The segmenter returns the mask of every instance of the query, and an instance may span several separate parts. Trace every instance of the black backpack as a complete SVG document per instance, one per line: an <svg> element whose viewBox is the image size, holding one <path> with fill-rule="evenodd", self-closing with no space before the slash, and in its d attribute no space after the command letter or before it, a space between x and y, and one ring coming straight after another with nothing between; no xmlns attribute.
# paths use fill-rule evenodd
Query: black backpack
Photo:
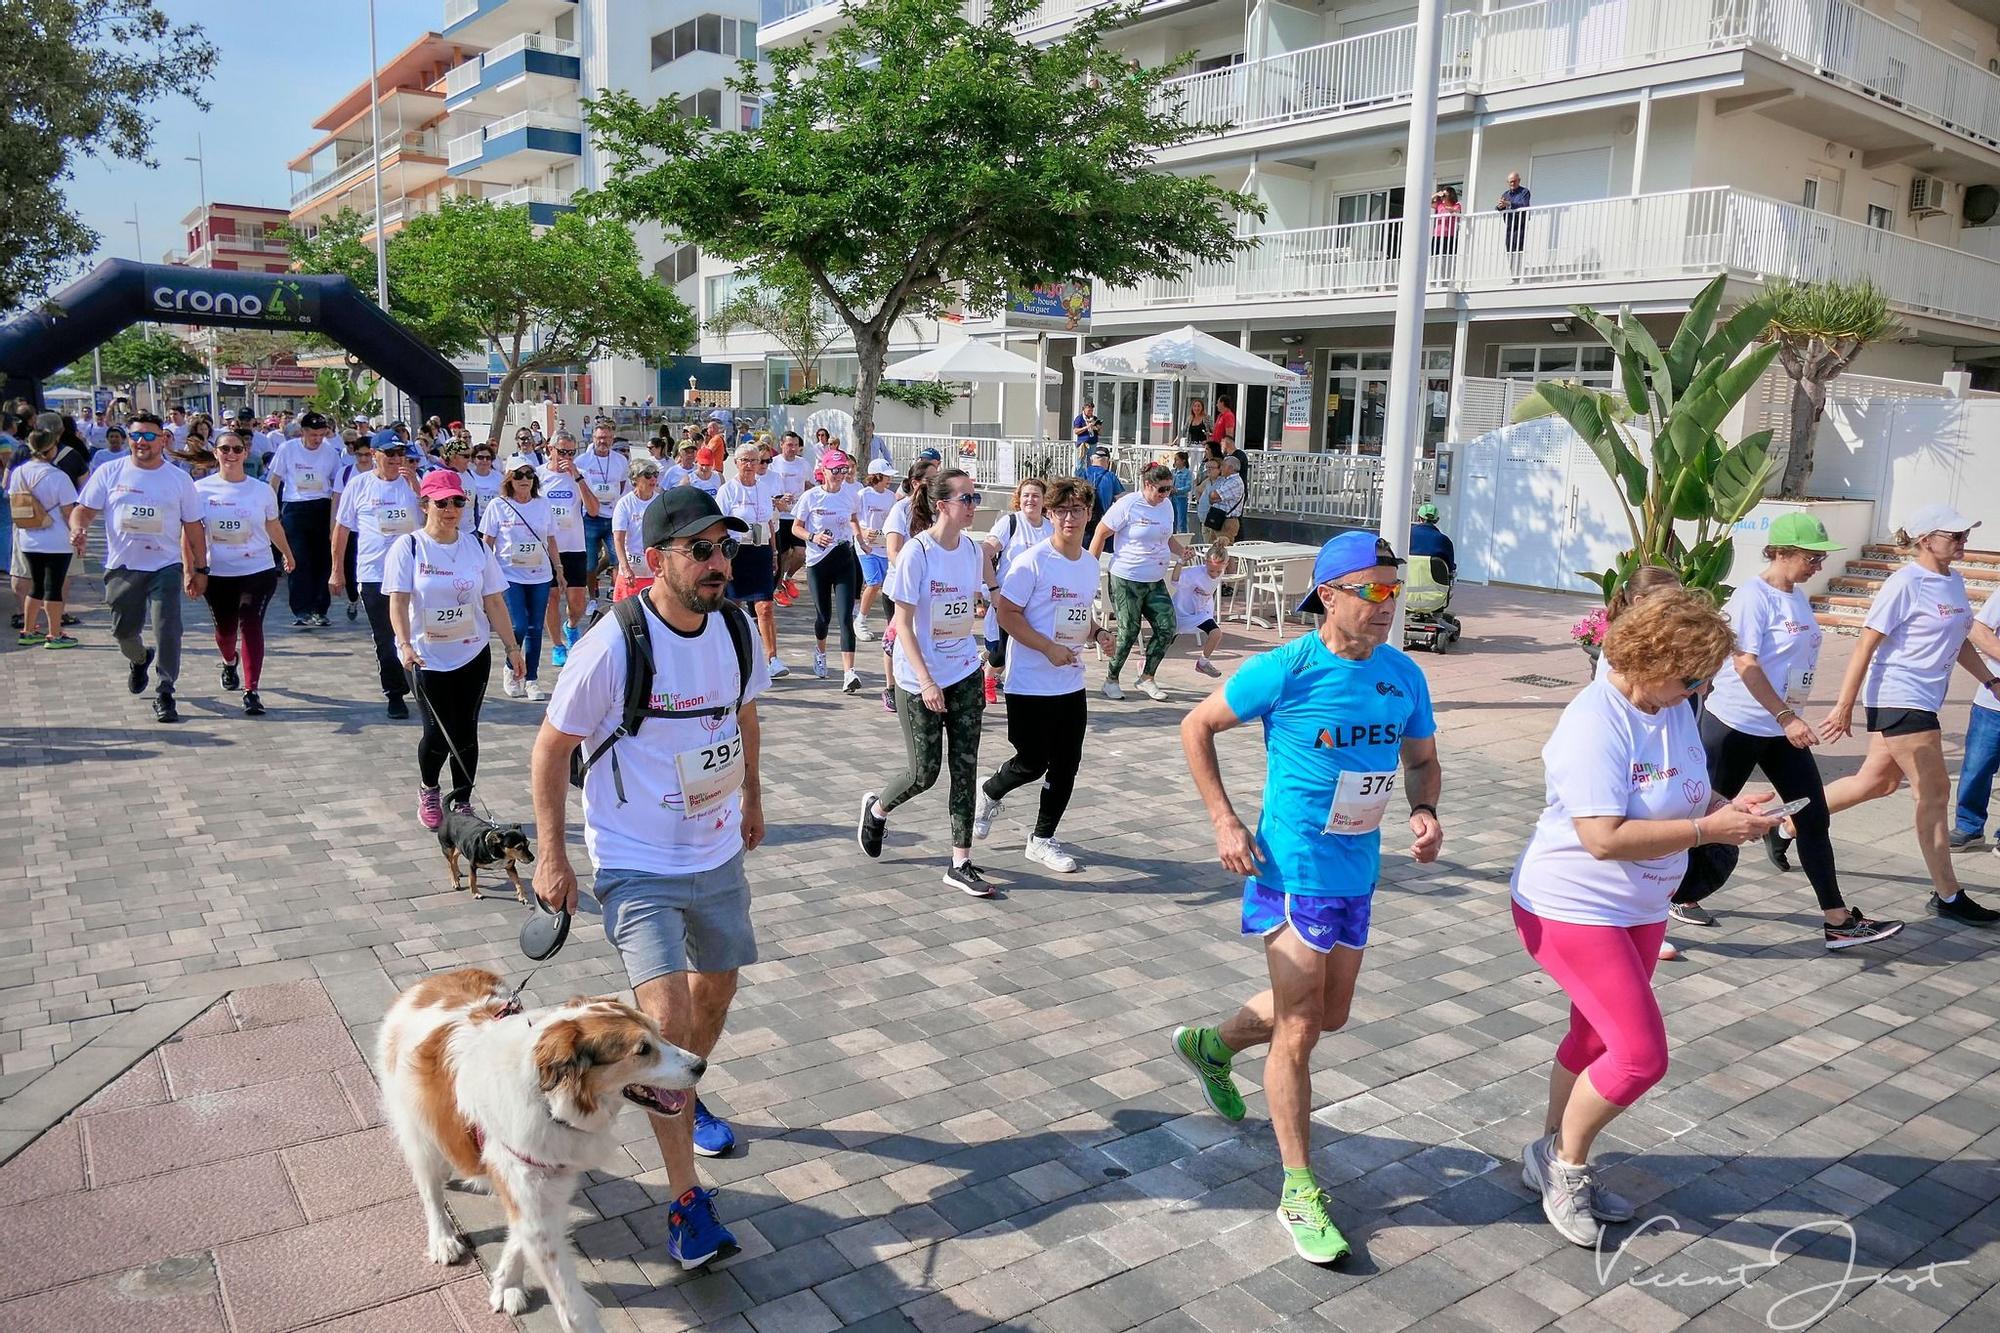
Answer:
<svg viewBox="0 0 2000 1333"><path fill-rule="evenodd" d="M652 657L642 594L615 603L611 611L624 640L627 677L620 725L586 757L580 747L571 753L570 784L581 789L588 771L621 739L635 734L648 718L724 717L740 708L752 676L752 628L747 614L735 602L723 601L718 610L729 633L739 669L739 692L731 704L680 710L654 708L651 701ZM627 803L615 754L611 758L614 785L621 805Z"/></svg>

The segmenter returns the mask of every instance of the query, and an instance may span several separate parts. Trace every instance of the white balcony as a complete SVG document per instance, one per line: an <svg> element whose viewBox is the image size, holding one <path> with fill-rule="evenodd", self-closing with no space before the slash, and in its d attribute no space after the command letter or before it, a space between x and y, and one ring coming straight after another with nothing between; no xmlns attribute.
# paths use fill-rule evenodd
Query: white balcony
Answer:
<svg viewBox="0 0 2000 1333"><path fill-rule="evenodd" d="M528 187L524 186L488 197L489 201L502 207L513 206L542 205L566 207L573 207L573 192L541 187Z"/></svg>
<svg viewBox="0 0 2000 1333"><path fill-rule="evenodd" d="M448 100L469 93L479 85L483 67L481 57L475 56L449 70L445 79L445 95Z"/></svg>
<svg viewBox="0 0 2000 1333"><path fill-rule="evenodd" d="M578 134L582 133L583 123L580 117L539 109L527 109L495 121L486 126L484 132L490 140L518 130L531 128Z"/></svg>
<svg viewBox="0 0 2000 1333"><path fill-rule="evenodd" d="M296 208L310 199L370 169L375 156L365 149L354 154L292 194L291 205ZM435 132L405 131L385 135L376 147L384 159L399 152L435 156L440 152L442 146Z"/></svg>
<svg viewBox="0 0 2000 1333"><path fill-rule="evenodd" d="M1989 329L2000 329L2000 262L1728 188L1710 188L1460 216L1452 240L1425 238L1434 248L1428 276L1434 293L1464 292L1472 304L1492 304L1493 294L1565 288L1558 301L1618 299L1577 288L1709 278L1722 271L1755 282L1771 278L1871 280L1900 312ZM1197 266L1184 276L1127 289L1101 289L1096 308L1101 314L1166 308L1353 300L1387 310L1397 284L1403 225L1400 219L1259 233L1257 246L1229 261Z"/></svg>
<svg viewBox="0 0 2000 1333"><path fill-rule="evenodd" d="M484 66L496 65L510 56L522 51L535 51L558 56L580 57L580 45L574 41L533 33L523 33L496 46L485 53L482 59Z"/></svg>
<svg viewBox="0 0 2000 1333"><path fill-rule="evenodd" d="M449 169L456 169L478 159L482 155L486 131L482 128L453 138L447 146L447 164Z"/></svg>
<svg viewBox="0 0 2000 1333"><path fill-rule="evenodd" d="M443 26L448 27L469 17L479 10L479 0L445 0L443 8Z"/></svg>

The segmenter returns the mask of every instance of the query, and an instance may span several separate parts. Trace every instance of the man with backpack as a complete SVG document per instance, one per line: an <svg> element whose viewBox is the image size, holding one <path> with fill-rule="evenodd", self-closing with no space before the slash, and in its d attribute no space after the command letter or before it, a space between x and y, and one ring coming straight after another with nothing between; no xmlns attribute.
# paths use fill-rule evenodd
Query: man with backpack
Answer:
<svg viewBox="0 0 2000 1333"><path fill-rule="evenodd" d="M534 889L551 911L574 911L580 899L577 878L565 851L567 783L582 786L585 846L597 870L587 906L602 913L606 937L618 948L639 1005L674 1043L706 1059L717 1045L741 968L757 958L743 858L763 841L759 728L754 701L771 683L746 613L723 596L744 522L721 512L713 496L692 486L662 491L642 515L644 558L654 582L645 594L618 602L573 646L535 743L531 773L539 843ZM667 1249L687 1270L736 1247L695 1174L694 1155L721 1156L734 1145L733 1132L696 1100L680 1115L651 1117L672 1190Z"/></svg>

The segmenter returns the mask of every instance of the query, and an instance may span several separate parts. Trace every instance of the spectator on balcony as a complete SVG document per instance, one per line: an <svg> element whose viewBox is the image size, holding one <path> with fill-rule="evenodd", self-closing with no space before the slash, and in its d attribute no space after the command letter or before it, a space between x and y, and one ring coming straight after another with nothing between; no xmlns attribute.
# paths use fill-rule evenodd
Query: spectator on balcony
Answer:
<svg viewBox="0 0 2000 1333"><path fill-rule="evenodd" d="M1462 207L1456 189L1448 185L1439 188L1432 198L1432 253L1436 261L1437 276L1441 280L1449 281L1453 269L1458 242L1458 228Z"/></svg>
<svg viewBox="0 0 2000 1333"><path fill-rule="evenodd" d="M1519 172L1509 172L1507 188L1496 201L1495 210L1505 213L1505 246L1508 253L1510 270L1515 278L1519 277L1521 254L1525 246L1525 234L1527 222L1525 211L1532 206L1531 192L1523 185Z"/></svg>

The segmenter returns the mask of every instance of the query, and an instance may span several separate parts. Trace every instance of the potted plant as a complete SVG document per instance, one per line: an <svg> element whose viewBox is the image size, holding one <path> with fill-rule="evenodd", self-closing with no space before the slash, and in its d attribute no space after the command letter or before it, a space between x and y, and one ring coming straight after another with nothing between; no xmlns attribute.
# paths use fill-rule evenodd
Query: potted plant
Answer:
<svg viewBox="0 0 2000 1333"><path fill-rule="evenodd" d="M1601 653L1603 643L1608 627L1607 607L1599 606L1593 608L1571 626L1570 635L1590 659L1594 667Z"/></svg>

